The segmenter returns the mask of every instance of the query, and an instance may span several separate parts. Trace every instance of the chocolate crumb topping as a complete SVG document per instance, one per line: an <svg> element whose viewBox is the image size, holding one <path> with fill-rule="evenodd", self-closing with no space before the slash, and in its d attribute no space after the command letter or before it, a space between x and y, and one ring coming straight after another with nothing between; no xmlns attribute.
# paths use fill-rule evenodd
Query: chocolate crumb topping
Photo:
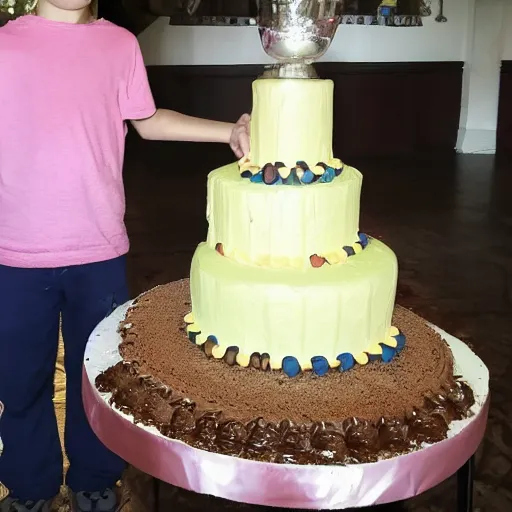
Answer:
<svg viewBox="0 0 512 512"><path fill-rule="evenodd" d="M389 364L375 362L343 373L331 372L319 380L307 372L291 380L278 371L270 370L268 354L254 354L250 357L266 371L227 365L222 362L205 358L182 332L183 318L190 308L188 279L157 288L140 297L136 305L130 309L119 330L123 340L119 348L124 360L97 377L96 384L99 391L112 393L110 402L120 410L133 416L136 423L155 426L162 434L201 449L255 460L292 464L341 464L369 462L417 449L422 443L435 443L445 438L452 421L468 417L475 402L472 389L459 378L453 376L453 357L446 343L418 317L405 309L397 307L393 323L408 336L408 344L402 353Z"/></svg>

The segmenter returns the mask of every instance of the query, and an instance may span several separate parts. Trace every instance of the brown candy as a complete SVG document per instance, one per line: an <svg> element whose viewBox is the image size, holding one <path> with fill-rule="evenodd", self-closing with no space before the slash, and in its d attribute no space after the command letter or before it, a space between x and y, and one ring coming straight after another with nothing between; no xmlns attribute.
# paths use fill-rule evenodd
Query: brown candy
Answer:
<svg viewBox="0 0 512 512"><path fill-rule="evenodd" d="M242 423L235 421L227 421L220 424L217 429L217 445L223 450L228 453L237 453L241 451L243 445L246 441L248 436L245 428Z"/></svg>
<svg viewBox="0 0 512 512"><path fill-rule="evenodd" d="M223 245L222 243L217 243L215 247L216 251L223 256L224 256L224 252Z"/></svg>
<svg viewBox="0 0 512 512"><path fill-rule="evenodd" d="M171 431L176 434L188 434L192 432L195 428L195 420L194 415L189 409L183 408L177 408L173 414L171 420Z"/></svg>
<svg viewBox="0 0 512 512"><path fill-rule="evenodd" d="M269 163L264 166L263 171L263 182L268 185L272 185L273 184L278 180L279 176L279 175L278 171L276 167L270 163Z"/></svg>
<svg viewBox="0 0 512 512"><path fill-rule="evenodd" d="M264 371L268 371L270 368L270 355L267 353L263 353L261 356L261 370Z"/></svg>
<svg viewBox="0 0 512 512"><path fill-rule="evenodd" d="M259 352L254 352L250 357L250 366L256 369L260 369L261 367L261 356Z"/></svg>
<svg viewBox="0 0 512 512"><path fill-rule="evenodd" d="M315 268L319 268L323 266L327 261L326 259L322 257L315 254L311 256L310 257L310 262L312 267Z"/></svg>
<svg viewBox="0 0 512 512"><path fill-rule="evenodd" d="M218 345L217 344L213 339L209 338L208 338L204 344L203 343L202 348L205 354L210 358L213 356L212 352L214 347Z"/></svg>
<svg viewBox="0 0 512 512"><path fill-rule="evenodd" d="M239 352L239 348L237 347L229 347L226 352L225 357L224 355L224 360L228 365L233 366L236 364L236 359Z"/></svg>

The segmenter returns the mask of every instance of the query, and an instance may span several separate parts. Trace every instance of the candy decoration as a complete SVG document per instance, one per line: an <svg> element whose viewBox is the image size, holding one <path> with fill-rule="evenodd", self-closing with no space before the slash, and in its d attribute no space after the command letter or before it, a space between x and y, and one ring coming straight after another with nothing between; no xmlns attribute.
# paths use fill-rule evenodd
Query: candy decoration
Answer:
<svg viewBox="0 0 512 512"><path fill-rule="evenodd" d="M298 176L297 174L297 170L296 168L292 168L289 175L286 179L283 179L283 184L286 185L296 185L294 186L300 185L300 181Z"/></svg>
<svg viewBox="0 0 512 512"><path fill-rule="evenodd" d="M364 365L368 364L369 360L368 354L364 353L354 356L355 359L357 363L364 366Z"/></svg>
<svg viewBox="0 0 512 512"><path fill-rule="evenodd" d="M322 257L315 254L311 256L310 257L310 262L313 268L319 268L324 265L327 261L326 259Z"/></svg>
<svg viewBox="0 0 512 512"><path fill-rule="evenodd" d="M393 359L396 354L396 349L389 347L385 345L382 345L382 349L383 351L382 356L382 360L384 363L388 363Z"/></svg>
<svg viewBox="0 0 512 512"><path fill-rule="evenodd" d="M292 169L283 165L282 167L277 167L277 163L276 165L279 174L282 179L284 184L286 184L286 181L290 175Z"/></svg>
<svg viewBox="0 0 512 512"><path fill-rule="evenodd" d="M337 178L340 174L341 176L342 170L343 172L343 167L338 167L340 168L335 168L335 175Z"/></svg>
<svg viewBox="0 0 512 512"><path fill-rule="evenodd" d="M280 177L278 172L277 171L276 167L269 163L264 166L263 171L263 182L268 185L272 185L276 183Z"/></svg>
<svg viewBox="0 0 512 512"><path fill-rule="evenodd" d="M239 352L239 348L235 346L232 346L228 348L224 357L224 360L228 365L233 366L235 365L237 356Z"/></svg>
<svg viewBox="0 0 512 512"><path fill-rule="evenodd" d="M270 370L270 355L267 353L263 353L261 356L261 367L262 371L266 371Z"/></svg>
<svg viewBox="0 0 512 512"><path fill-rule="evenodd" d="M216 251L221 255L224 256L224 252L223 245L222 243L217 243L215 247Z"/></svg>
<svg viewBox="0 0 512 512"><path fill-rule="evenodd" d="M256 369L260 369L261 367L261 356L259 352L254 352L250 357L250 366Z"/></svg>
<svg viewBox="0 0 512 512"><path fill-rule="evenodd" d="M236 357L236 363L240 366L246 368L249 366L250 362L250 357L247 355L238 353Z"/></svg>
<svg viewBox="0 0 512 512"><path fill-rule="evenodd" d="M309 168L309 166L305 163L307 162L301 161L297 161L296 164L296 166L304 171L308 170Z"/></svg>
<svg viewBox="0 0 512 512"><path fill-rule="evenodd" d="M396 339L397 343L397 352L401 352L405 346L406 340L405 334L401 333L398 335L393 337Z"/></svg>
<svg viewBox="0 0 512 512"><path fill-rule="evenodd" d="M337 158L333 158L328 161L328 165L336 169L341 169L343 166L343 164L341 160Z"/></svg>
<svg viewBox="0 0 512 512"><path fill-rule="evenodd" d="M193 324L194 322L194 316L192 312L189 312L184 318L184 322L188 324Z"/></svg>
<svg viewBox="0 0 512 512"><path fill-rule="evenodd" d="M340 372L347 371L353 368L355 364L355 360L352 354L348 353L344 353L339 355L338 355L336 359L340 362Z"/></svg>
<svg viewBox="0 0 512 512"><path fill-rule="evenodd" d="M352 247L353 249L355 254L359 254L363 249L362 245L359 243L355 243Z"/></svg>
<svg viewBox="0 0 512 512"><path fill-rule="evenodd" d="M358 233L358 234L360 242L363 248L367 248L366 247L368 244L369 240L367 235L361 232Z"/></svg>
<svg viewBox="0 0 512 512"><path fill-rule="evenodd" d="M389 336L393 337L399 335L400 333L400 331L397 327L391 326L389 332Z"/></svg>
<svg viewBox="0 0 512 512"><path fill-rule="evenodd" d="M213 347L212 352L213 357L217 359L222 359L226 353L227 347L219 345L217 345Z"/></svg>
<svg viewBox="0 0 512 512"><path fill-rule="evenodd" d="M197 336L201 334L200 332L188 331L188 337L191 342L195 344Z"/></svg>
<svg viewBox="0 0 512 512"><path fill-rule="evenodd" d="M262 172L258 172L260 173L255 174L250 177L250 181L253 183L263 183L263 176Z"/></svg>
<svg viewBox="0 0 512 512"><path fill-rule="evenodd" d="M283 370L286 375L291 378L295 377L301 372L301 368L296 358L292 356L287 356L283 359L282 366Z"/></svg>
<svg viewBox="0 0 512 512"><path fill-rule="evenodd" d="M245 170L241 172L241 177L244 178L251 178L253 175L253 173L248 169Z"/></svg>
<svg viewBox="0 0 512 512"><path fill-rule="evenodd" d="M202 346L202 348L207 357L212 357L213 355L213 349L218 345L217 340L213 337L209 337L206 341Z"/></svg>
<svg viewBox="0 0 512 512"><path fill-rule="evenodd" d="M335 177L335 172L333 168L331 167L327 167L321 177L319 181L325 183L327 183L332 182Z"/></svg>
<svg viewBox="0 0 512 512"><path fill-rule="evenodd" d="M312 369L315 374L319 376L322 376L328 373L329 369L329 364L326 358L322 356L316 356L311 359Z"/></svg>
<svg viewBox="0 0 512 512"><path fill-rule="evenodd" d="M369 362L373 362L380 361L382 358L382 356L377 354L368 354Z"/></svg>
<svg viewBox="0 0 512 512"><path fill-rule="evenodd" d="M317 176L322 176L324 173L327 167L328 166L324 163L320 162L315 166L313 167L312 172Z"/></svg>
<svg viewBox="0 0 512 512"><path fill-rule="evenodd" d="M383 341L383 344L392 348L396 348L398 344L397 339L394 337L388 337L387 339Z"/></svg>
<svg viewBox="0 0 512 512"><path fill-rule="evenodd" d="M309 169L307 169L306 171L305 169L303 176L302 176L300 181L304 184L308 184L312 183L315 179L315 176L313 172Z"/></svg>
<svg viewBox="0 0 512 512"><path fill-rule="evenodd" d="M343 249L347 254L350 257L355 255L355 251L354 251L353 247L349 246L344 246Z"/></svg>

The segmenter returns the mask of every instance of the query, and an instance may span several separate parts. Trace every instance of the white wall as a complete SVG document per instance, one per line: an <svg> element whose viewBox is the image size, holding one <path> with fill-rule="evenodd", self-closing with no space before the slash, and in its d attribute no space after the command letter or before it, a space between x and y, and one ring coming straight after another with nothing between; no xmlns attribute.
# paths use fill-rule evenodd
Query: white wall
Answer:
<svg viewBox="0 0 512 512"><path fill-rule="evenodd" d="M500 60L512 60L512 0L445 0L446 23L435 23L438 7L437 0L432 0L433 16L424 19L424 28L396 28L341 25L330 48L322 61L373 62L465 61L460 124L457 150L466 153L495 153L500 70ZM199 65L262 64L272 62L262 50L257 30L253 27L183 27L169 26L169 18L160 18L138 36L147 65Z"/></svg>
<svg viewBox="0 0 512 512"><path fill-rule="evenodd" d="M340 26L333 42L323 61L368 62L429 61L464 61L465 54L470 6L475 0L446 0L445 5L445 13L449 23L437 23L434 19L437 12L437 1L433 0L434 16L424 19L424 28L400 28L347 25ZM196 65L219 64L263 64L271 61L262 50L257 29L253 27L184 27L170 26L168 18L161 17L138 37L140 42L147 65Z"/></svg>

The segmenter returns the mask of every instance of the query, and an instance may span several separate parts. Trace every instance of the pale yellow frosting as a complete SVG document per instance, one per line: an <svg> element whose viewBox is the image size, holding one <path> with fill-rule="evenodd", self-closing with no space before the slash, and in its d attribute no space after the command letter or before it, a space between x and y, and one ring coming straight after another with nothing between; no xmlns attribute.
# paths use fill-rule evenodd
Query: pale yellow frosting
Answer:
<svg viewBox="0 0 512 512"><path fill-rule="evenodd" d="M305 161L311 168L320 162L326 162L333 157L332 150L333 115L333 82L329 80L299 79L258 79L253 82L253 107L251 123L251 161L256 165L262 166L268 163L282 162L289 167L293 167L298 160Z"/></svg>
<svg viewBox="0 0 512 512"><path fill-rule="evenodd" d="M359 254L347 260L346 264L299 270L288 268L277 270L246 266L223 256L206 244L200 244L193 258L191 272L191 291L194 326L191 330L201 331L201 340L213 334L220 344L219 351L224 352L229 345L239 347L242 361L255 352L271 354L271 368L279 368L284 357L295 356L303 369L311 368L311 357L322 355L335 367L337 355L344 353L352 353L361 365L368 361L365 351L376 352L378 344L389 341L397 280L397 261L393 252L381 242L372 239L367 248Z"/></svg>
<svg viewBox="0 0 512 512"><path fill-rule="evenodd" d="M351 246L358 240L358 236L362 174L355 169L345 165L342 174L329 183L319 183L308 186L271 186L253 183L241 177L236 163L211 172L208 179L207 217L209 224L207 243L213 249L221 242L225 256L242 263L264 267L281 267L310 268L310 255L325 257L330 264L345 263L346 255L343 246Z"/></svg>

